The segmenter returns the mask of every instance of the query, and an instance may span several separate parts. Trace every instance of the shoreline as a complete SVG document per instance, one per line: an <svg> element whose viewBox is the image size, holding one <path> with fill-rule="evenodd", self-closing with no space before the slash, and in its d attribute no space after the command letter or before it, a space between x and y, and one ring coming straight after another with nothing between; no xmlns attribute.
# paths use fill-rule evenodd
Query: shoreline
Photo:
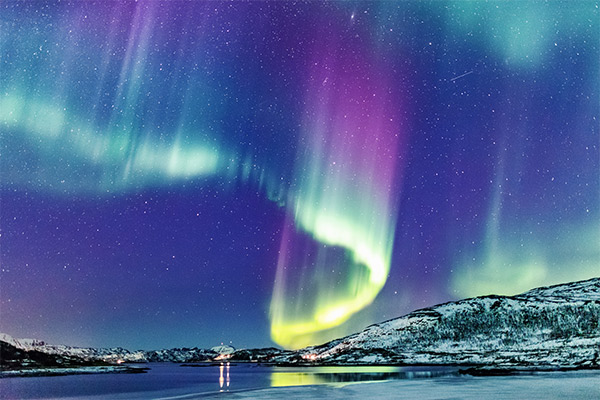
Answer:
<svg viewBox="0 0 600 400"><path fill-rule="evenodd" d="M277 368L295 368L302 369L335 367L340 368L350 368L355 367L366 368L389 367L419 369L455 369L457 375L465 375L477 377L496 376L515 376L539 373L585 371L600 371L600 366L553 366L549 365L541 366L508 366L465 364L343 364L310 364L304 363L300 364L288 363L264 363L231 361L229 366L244 365L252 365L256 367ZM144 373L152 369L152 364L179 364L177 363L150 363L133 363L125 365L101 366L90 366L55 368L34 368L7 370L0 371L0 378L56 376L93 374L118 374L127 373L131 374ZM219 367L221 363L209 362L199 362L197 363L181 363L178 367L195 368Z"/></svg>
<svg viewBox="0 0 600 400"><path fill-rule="evenodd" d="M130 374L145 373L151 368L147 367L115 366L82 366L80 367L48 368L42 368L20 369L0 371L0 379L9 378L17 378L38 377L55 376L99 374L121 374L126 373Z"/></svg>
<svg viewBox="0 0 600 400"><path fill-rule="evenodd" d="M216 393L191 393L184 395L158 398L162 400L184 399L188 400L222 398L225 394L228 398L239 399L278 399L282 398L299 399L319 398L336 399L390 398L432 400L459 398L463 400L499 400L523 398L523 393L531 392L531 376L538 373L544 378L544 386L536 386L536 396L531 398L550 400L567 398L574 399L590 399L597 393L597 380L600 375L600 369L587 370L551 371L535 371L507 376L499 375L481 376L457 375L461 380L450 385L446 376L428 379L395 379L376 381L344 382L274 387L257 389L242 389ZM494 384L481 386L482 379L488 379ZM577 382L576 386L572 383L564 383L569 382ZM568 376L563 374L575 374Z"/></svg>

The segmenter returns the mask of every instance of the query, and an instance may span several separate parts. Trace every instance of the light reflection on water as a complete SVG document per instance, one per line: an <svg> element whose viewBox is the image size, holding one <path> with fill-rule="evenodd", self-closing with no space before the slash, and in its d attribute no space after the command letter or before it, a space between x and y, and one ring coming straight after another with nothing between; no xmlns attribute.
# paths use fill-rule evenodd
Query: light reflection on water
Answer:
<svg viewBox="0 0 600 400"><path fill-rule="evenodd" d="M220 392L229 391L230 381L230 364L228 361L226 364L222 363L220 364L219 371L220 371L219 382ZM224 377L224 368L226 372L226 377ZM224 387L224 383L226 383L225 389Z"/></svg>
<svg viewBox="0 0 600 400"><path fill-rule="evenodd" d="M392 397L410 399L419 398L438 399L441 392L448 393L447 397L475 399L534 398L548 400L570 398L597 398L599 371L580 371L541 373L528 375L478 377L459 375L456 367L286 367L262 366L254 364L230 364L225 362L214 365L193 364L183 367L178 364L159 363L144 365L152 368L145 374L114 374L51 376L0 379L0 399L60 399L64 398L94 400L108 399L115 400L156 399L183 400L235 394L273 387L296 386L281 393L285 396L288 390L302 391L299 385L319 385L316 394L322 393L326 397L334 393L333 398L344 398L346 394L359 393L354 398L365 398L360 385L347 386L338 393L331 386L344 386L354 382L379 381L393 381L389 385L374 385L369 390L379 391L380 397L389 398L385 391L390 387L395 391ZM241 396L247 398L261 398L261 392ZM400 387L402 395L398 395Z"/></svg>
<svg viewBox="0 0 600 400"><path fill-rule="evenodd" d="M321 367L275 367L271 373L270 382L270 387L296 386L322 384L349 383L356 382L377 381L401 379L408 379L427 378L456 375L458 374L457 368L430 368L382 366L325 366Z"/></svg>

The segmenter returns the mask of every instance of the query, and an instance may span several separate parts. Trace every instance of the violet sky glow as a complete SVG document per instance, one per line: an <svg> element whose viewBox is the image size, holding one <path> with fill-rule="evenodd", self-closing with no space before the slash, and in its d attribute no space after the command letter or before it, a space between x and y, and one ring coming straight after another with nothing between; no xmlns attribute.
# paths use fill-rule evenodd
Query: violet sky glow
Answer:
<svg viewBox="0 0 600 400"><path fill-rule="evenodd" d="M307 109L304 114L295 183L290 192L291 213L280 252L271 311L272 323L271 330L274 341L287 347L300 347L321 342L336 336L325 333L329 329L337 327L373 301L386 282L390 267L401 178L397 166L403 137L408 133L397 124L403 118L401 103L392 98L397 93L386 79L382 61L358 44L350 52L340 43L345 43L341 27L331 27L319 34L327 40L314 50L308 77ZM309 233L321 245L312 252L299 240L292 238L291 220L302 231ZM289 279L288 269L301 268L300 278Z"/></svg>
<svg viewBox="0 0 600 400"><path fill-rule="evenodd" d="M207 346L225 342L241 348L278 344L290 348L324 341L433 303L482 294L512 294L537 286L598 276L600 269L599 11L596 2L284 2L156 1L134 2L6 2L0 6L0 184L1 206L0 330L16 337L36 337L53 343L140 348Z"/></svg>

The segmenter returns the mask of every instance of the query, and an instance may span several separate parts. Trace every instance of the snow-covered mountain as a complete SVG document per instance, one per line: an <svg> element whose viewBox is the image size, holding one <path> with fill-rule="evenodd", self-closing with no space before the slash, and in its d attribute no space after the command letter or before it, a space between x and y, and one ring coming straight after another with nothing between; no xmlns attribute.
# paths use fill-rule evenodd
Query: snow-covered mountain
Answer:
<svg viewBox="0 0 600 400"><path fill-rule="evenodd" d="M486 296L447 303L413 312L405 316L370 326L363 331L319 346L313 346L300 350L292 355L276 356L272 361L290 363L348 364L440 364L485 365L497 368L527 367L544 368L600 368L600 277L589 280L535 289L517 296Z"/></svg>
<svg viewBox="0 0 600 400"><path fill-rule="evenodd" d="M370 326L363 331L319 346L312 346L296 351L284 351L274 348L237 350L229 346L218 346L210 349L192 348L179 348L149 351L132 351L121 348L83 348L49 344L33 339L15 339L5 334L0 334L0 340L26 352L33 350L47 354L117 363L124 362L173 362L254 361L287 364L421 364L491 366L495 368L600 368L600 277L589 280L540 288L512 297L491 295L447 303L415 311L405 316Z"/></svg>
<svg viewBox="0 0 600 400"><path fill-rule="evenodd" d="M0 378L10 377L41 376L80 374L121 373L144 373L148 368L131 367L126 365L117 365L97 359L91 360L72 355L52 354L35 350L36 349L26 350L16 347L12 344L4 341L0 341ZM41 343L32 340L28 341L21 340L21 344L34 347ZM9 339L5 335L4 339Z"/></svg>
<svg viewBox="0 0 600 400"><path fill-rule="evenodd" d="M195 347L196 348L177 348L149 351L145 352L145 361L150 362L175 362L179 363L202 362L206 362L214 360L220 354L210 349L203 349Z"/></svg>
<svg viewBox="0 0 600 400"><path fill-rule="evenodd" d="M91 348L75 347L63 345L50 345L41 340L33 339L17 339L5 334L0 334L0 341L7 343L19 349L26 351L36 351L54 355L74 357L78 357L87 360L98 360L115 363L122 362L146 362L146 354L142 351L132 351L122 348Z"/></svg>
<svg viewBox="0 0 600 400"><path fill-rule="evenodd" d="M206 349L196 347L190 348L176 348L146 351L132 351L120 347L114 348L93 348L75 347L63 345L51 345L37 339L18 339L6 334L0 334L0 341L24 351L34 351L64 357L75 357L89 361L99 361L111 363L169 362L185 363L218 361L233 359L241 361L254 361L265 360L267 356L280 353L280 350L271 348L265 349L249 349L237 350L231 346L221 345Z"/></svg>

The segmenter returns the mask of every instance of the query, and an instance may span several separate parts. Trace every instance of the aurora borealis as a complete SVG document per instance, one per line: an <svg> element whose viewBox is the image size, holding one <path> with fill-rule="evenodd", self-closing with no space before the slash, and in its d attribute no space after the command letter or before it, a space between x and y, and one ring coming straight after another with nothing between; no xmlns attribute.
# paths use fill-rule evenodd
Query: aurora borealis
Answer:
<svg viewBox="0 0 600 400"><path fill-rule="evenodd" d="M214 345L224 341L238 347L282 346L295 347L322 342L424 306L468 296L517 293L535 287L600 275L600 29L598 5L592 1L446 2L298 2L254 1L22 2L2 2L0 39L1 219L0 332L77 345L146 348Z"/></svg>

